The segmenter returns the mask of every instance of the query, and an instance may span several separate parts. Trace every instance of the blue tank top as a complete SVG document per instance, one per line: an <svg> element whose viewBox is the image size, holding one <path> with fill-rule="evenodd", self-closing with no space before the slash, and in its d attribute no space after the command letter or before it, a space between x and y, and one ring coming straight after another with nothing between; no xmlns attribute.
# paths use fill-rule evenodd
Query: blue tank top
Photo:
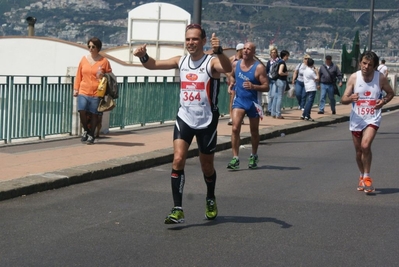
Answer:
<svg viewBox="0 0 399 267"><path fill-rule="evenodd" d="M251 68L247 71L246 72L241 70L240 65L240 64L242 60L239 60L236 65L235 73L236 83L236 98L238 98L257 102L258 96L258 91L256 90L248 90L244 88L243 89L243 84L245 81L249 81L253 84L258 85L260 85L260 83L255 77L255 71L259 62L260 61L255 61L255 62Z"/></svg>

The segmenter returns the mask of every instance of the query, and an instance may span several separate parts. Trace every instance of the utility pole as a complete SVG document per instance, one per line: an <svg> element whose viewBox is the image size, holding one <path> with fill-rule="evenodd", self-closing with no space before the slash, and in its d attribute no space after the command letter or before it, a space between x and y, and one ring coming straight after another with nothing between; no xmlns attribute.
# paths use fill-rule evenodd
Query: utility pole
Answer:
<svg viewBox="0 0 399 267"><path fill-rule="evenodd" d="M202 0L194 0L193 17L193 23L202 25L201 24L202 6Z"/></svg>
<svg viewBox="0 0 399 267"><path fill-rule="evenodd" d="M370 15L369 33L368 48L369 51L372 51L372 42L373 30L374 14L374 4L375 0L371 0Z"/></svg>

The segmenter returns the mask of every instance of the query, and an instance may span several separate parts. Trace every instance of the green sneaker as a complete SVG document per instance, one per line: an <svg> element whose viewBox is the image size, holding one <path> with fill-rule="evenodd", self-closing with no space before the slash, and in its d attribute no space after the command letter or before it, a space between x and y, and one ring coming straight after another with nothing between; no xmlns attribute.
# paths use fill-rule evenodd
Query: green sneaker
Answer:
<svg viewBox="0 0 399 267"><path fill-rule="evenodd" d="M217 216L218 211L217 208L216 199L207 199L206 202L206 210L205 215L208 220L214 220Z"/></svg>
<svg viewBox="0 0 399 267"><path fill-rule="evenodd" d="M227 167L229 169L235 170L239 169L239 163L240 163L238 158L233 158L230 162Z"/></svg>
<svg viewBox="0 0 399 267"><path fill-rule="evenodd" d="M252 169L256 169L258 166L257 167L258 160L258 156L256 155L251 155L249 159L249 161L248 168Z"/></svg>
<svg viewBox="0 0 399 267"><path fill-rule="evenodd" d="M184 213L182 209L178 208L174 208L171 210L171 214L168 215L165 219L164 223L167 224L171 224L184 223Z"/></svg>

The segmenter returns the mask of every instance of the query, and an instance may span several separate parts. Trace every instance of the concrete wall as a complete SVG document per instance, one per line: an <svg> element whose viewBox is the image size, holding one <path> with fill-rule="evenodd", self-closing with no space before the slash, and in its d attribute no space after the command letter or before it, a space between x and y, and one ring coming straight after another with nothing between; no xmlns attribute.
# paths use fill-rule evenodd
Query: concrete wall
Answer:
<svg viewBox="0 0 399 267"><path fill-rule="evenodd" d="M82 57L89 54L86 45L82 45L53 38L39 37L26 37L12 36L10 37L0 37L0 57L3 64L0 64L0 75L23 75L58 76L69 75L74 76L76 73L76 69ZM127 64L129 53L127 45L122 47L110 49L110 56L105 48L102 53L110 62L114 73L118 76L151 75L172 76L176 74L176 70L151 71L144 68L138 60L132 64ZM163 54L163 58L172 54L176 55L184 53L182 48L170 47L170 49L166 48ZM149 47L149 52L150 56L154 49Z"/></svg>
<svg viewBox="0 0 399 267"><path fill-rule="evenodd" d="M3 63L4 64L0 64L0 75L66 75L68 67L76 67L84 53L86 49L81 45L59 41L54 39L35 37L0 37L0 57Z"/></svg>
<svg viewBox="0 0 399 267"><path fill-rule="evenodd" d="M133 56L133 61L129 63L130 59L129 50L129 46L122 46L118 47L106 49L103 52L110 56L114 57L122 61L127 64L133 64L142 65L138 58ZM177 55L184 55L185 53L183 46L160 45L158 48L159 55L159 59L167 59L173 57ZM147 45L147 52L151 57L156 58L157 53L156 46L152 45ZM144 43L134 44L131 47L131 54L139 46L143 45Z"/></svg>
<svg viewBox="0 0 399 267"><path fill-rule="evenodd" d="M86 45L78 44L53 38L41 37L28 37L12 36L10 37L0 37L0 57L3 64L0 64L0 75L15 75L38 76L75 76L78 65L82 57L89 54ZM110 61L113 71L116 76L175 76L179 72L176 70L148 70L143 67L138 58L134 57L133 64L128 63L129 59L129 46L121 46L116 48L104 49L100 52ZM175 56L184 54L183 47L167 45L159 45L160 59L166 59ZM150 56L155 57L157 51L155 46L147 46L147 51ZM226 49L225 52L229 57L235 53L234 49ZM132 51L138 46L132 46Z"/></svg>

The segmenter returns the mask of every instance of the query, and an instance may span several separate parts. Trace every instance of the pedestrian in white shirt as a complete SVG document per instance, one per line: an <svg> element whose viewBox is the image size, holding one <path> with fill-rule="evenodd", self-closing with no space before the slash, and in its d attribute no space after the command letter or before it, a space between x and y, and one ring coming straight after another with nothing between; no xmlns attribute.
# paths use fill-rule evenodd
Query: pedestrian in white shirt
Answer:
<svg viewBox="0 0 399 267"><path fill-rule="evenodd" d="M378 67L377 70L381 73L386 77L388 77L388 69L386 65L385 64L386 61L383 59L382 58L381 63Z"/></svg>
<svg viewBox="0 0 399 267"><path fill-rule="evenodd" d="M306 93L306 103L301 119L311 121L315 121L310 117L312 107L313 105L317 90L317 86L316 84L319 80L319 74L318 70L314 67L314 61L312 58L308 58L307 61L307 66L303 73L304 84Z"/></svg>

